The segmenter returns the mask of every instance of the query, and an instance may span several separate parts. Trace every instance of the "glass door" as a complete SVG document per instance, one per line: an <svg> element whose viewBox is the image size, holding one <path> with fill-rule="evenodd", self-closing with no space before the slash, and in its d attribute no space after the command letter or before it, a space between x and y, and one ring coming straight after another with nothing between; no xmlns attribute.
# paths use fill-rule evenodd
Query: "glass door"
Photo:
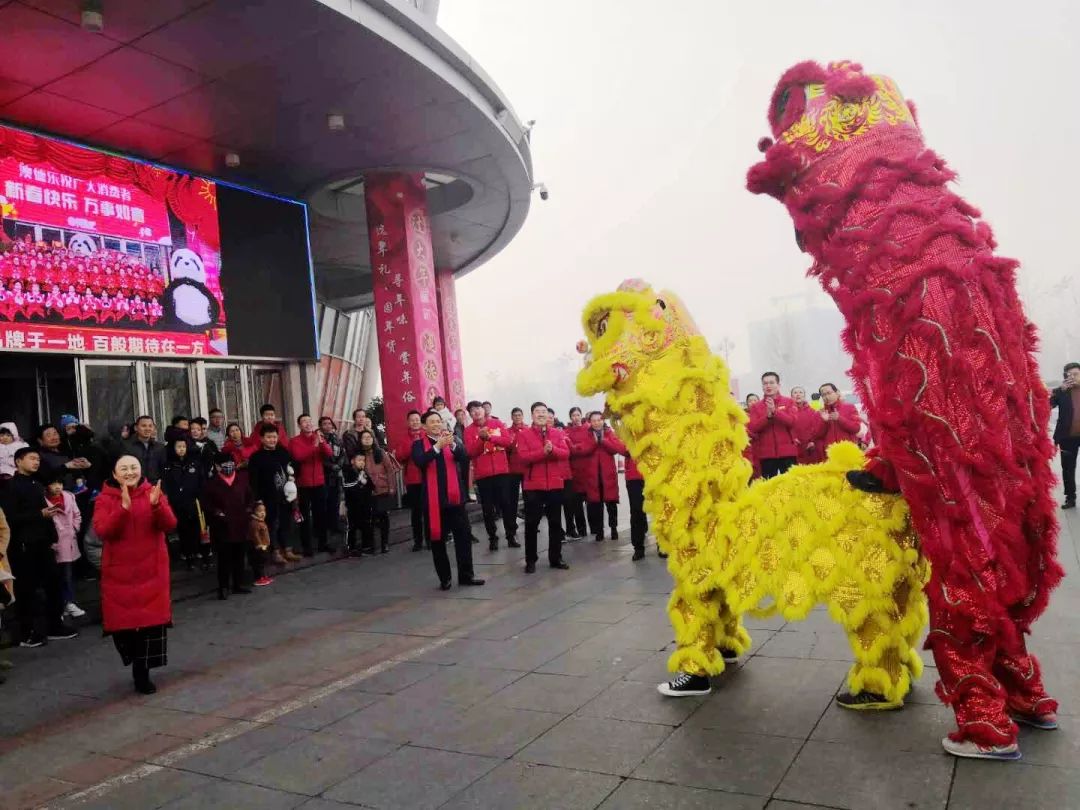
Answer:
<svg viewBox="0 0 1080 810"><path fill-rule="evenodd" d="M79 368L83 406L82 411L89 425L99 437L115 430L118 436L120 425L133 422L141 412L136 363L132 361L79 360Z"/></svg>
<svg viewBox="0 0 1080 810"><path fill-rule="evenodd" d="M291 425L284 408L284 376L280 368L264 367L249 367L248 371L250 386L250 400L255 420L259 419L259 409L265 404L273 405L277 413L279 424ZM294 431L288 426L288 432L291 436Z"/></svg>
<svg viewBox="0 0 1080 810"><path fill-rule="evenodd" d="M246 431L248 420L244 416L241 375L239 366L225 366L208 363L204 367L205 382L208 410L219 409L224 413L225 423L238 422Z"/></svg>
<svg viewBox="0 0 1080 810"><path fill-rule="evenodd" d="M147 371L149 415L153 416L158 427L159 436L163 436L165 428L169 425L173 417L179 415L190 417L192 413L192 389L189 366L179 363L149 363Z"/></svg>

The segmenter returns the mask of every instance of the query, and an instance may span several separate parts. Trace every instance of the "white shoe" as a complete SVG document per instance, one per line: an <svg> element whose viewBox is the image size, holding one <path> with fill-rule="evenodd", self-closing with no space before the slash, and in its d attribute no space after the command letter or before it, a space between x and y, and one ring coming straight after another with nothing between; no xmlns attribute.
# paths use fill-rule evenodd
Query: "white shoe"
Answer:
<svg viewBox="0 0 1080 810"><path fill-rule="evenodd" d="M969 740L957 742L946 736L941 742L945 751L954 756L964 758L1010 761L1020 760L1022 756L1017 743L1004 746L983 746Z"/></svg>
<svg viewBox="0 0 1080 810"><path fill-rule="evenodd" d="M85 616L86 612L82 609L74 602L66 603L63 613L66 616L74 618L79 618Z"/></svg>

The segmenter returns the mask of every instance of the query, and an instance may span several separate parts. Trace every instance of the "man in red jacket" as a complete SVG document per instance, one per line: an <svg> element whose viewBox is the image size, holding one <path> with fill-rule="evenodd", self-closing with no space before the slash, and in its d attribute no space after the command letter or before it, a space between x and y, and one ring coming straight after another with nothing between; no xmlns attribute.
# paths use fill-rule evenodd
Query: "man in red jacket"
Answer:
<svg viewBox="0 0 1080 810"><path fill-rule="evenodd" d="M780 393L780 378L778 373L770 371L762 375L763 398L750 407L748 429L751 436L755 452L760 462L762 478L768 479L787 471L796 462L797 450L794 433L796 428L797 414L793 401Z"/></svg>
<svg viewBox="0 0 1080 810"><path fill-rule="evenodd" d="M564 537L561 522L562 495L564 482L563 464L570 456L563 431L549 426L549 414L547 406L541 402L536 402L531 407L532 426L519 432L517 442L518 452L527 469L524 480L526 515L525 539L526 555L525 573L533 573L538 556L537 551L538 528L541 518L546 516L549 536L548 555L549 563L552 568L565 570L570 567L562 559L561 549Z"/></svg>
<svg viewBox="0 0 1080 810"><path fill-rule="evenodd" d="M297 420L300 433L289 442L288 449L297 467L298 504L303 520L300 525L302 552L305 557L315 556L312 547L312 524L318 541L318 552L333 553L334 549L329 546L325 519L326 509L325 477L323 462L332 458L332 450L317 429L311 415L303 414Z"/></svg>
<svg viewBox="0 0 1080 810"><path fill-rule="evenodd" d="M618 439L611 428L605 424L602 413L593 410L588 417L588 428L583 439L575 445L575 450L583 461L585 494L589 527L597 542L604 541L604 515L605 505L612 539L617 539L619 489L615 455L627 455L626 447Z"/></svg>
<svg viewBox="0 0 1080 810"><path fill-rule="evenodd" d="M288 449L289 438L285 425L278 420L275 406L269 403L265 403L260 408L260 420L254 424L251 433L244 442L248 446L257 449L261 446L261 435L260 430L263 424L273 424L277 426L279 439L278 446Z"/></svg>
<svg viewBox="0 0 1080 810"><path fill-rule="evenodd" d="M418 552L426 547L430 548L426 519L422 495L423 481L420 469L412 462L412 450L414 442L421 438L423 431L420 411L412 410L407 414L407 427L408 435L400 441L394 450L394 456L403 469L403 475L406 488L406 498L410 508L413 543L412 552Z"/></svg>
<svg viewBox="0 0 1080 810"><path fill-rule="evenodd" d="M512 548L520 547L515 535L517 526L516 513L516 500L511 501L509 469L507 450L513 443L514 437L498 419L488 416L482 403L472 400L467 407L472 423L464 428L464 448L472 461L474 479L478 490L491 552L498 549L498 541L496 524L497 516L501 516L508 546Z"/></svg>
<svg viewBox="0 0 1080 810"><path fill-rule="evenodd" d="M515 506L515 512L522 496L523 480L528 467L522 460L517 448L517 442L520 431L529 429L524 422L522 408L516 407L511 410L511 424L508 429L513 439L512 443L508 450L508 460L509 466L511 499Z"/></svg>
<svg viewBox="0 0 1080 810"><path fill-rule="evenodd" d="M796 423L793 432L796 442L798 464L812 464L822 460L818 456L814 442L816 431L821 421L819 414L811 407L806 395L805 389L801 386L791 388L791 397L796 413Z"/></svg>
<svg viewBox="0 0 1080 810"><path fill-rule="evenodd" d="M814 434L815 449L821 454L818 460L824 460L826 451L829 446L840 441L856 441L861 427L861 422L856 406L843 402L835 384L825 383L819 389L824 405L822 411L815 413L816 427Z"/></svg>
<svg viewBox="0 0 1080 810"><path fill-rule="evenodd" d="M585 444L588 438L589 426L583 419L582 410L575 405L569 412L570 424L564 429L571 443L570 452L571 481L564 489L564 510L566 514L566 537L571 540L583 538L586 532L585 497L586 488L585 480L588 475L588 462L583 452L577 446Z"/></svg>

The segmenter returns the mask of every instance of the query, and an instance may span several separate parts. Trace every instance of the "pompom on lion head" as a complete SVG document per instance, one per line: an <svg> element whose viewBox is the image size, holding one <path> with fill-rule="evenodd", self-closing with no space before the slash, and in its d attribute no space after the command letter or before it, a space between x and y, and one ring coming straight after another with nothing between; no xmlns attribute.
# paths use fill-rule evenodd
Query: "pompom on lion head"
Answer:
<svg viewBox="0 0 1080 810"><path fill-rule="evenodd" d="M578 351L586 355L586 365L577 376L577 390L583 396L612 391L622 392L632 387L638 371L644 366L701 333L678 297L667 291L656 292L644 281L632 279L622 282L616 291L596 296L585 307L581 321L588 339L578 343Z"/></svg>

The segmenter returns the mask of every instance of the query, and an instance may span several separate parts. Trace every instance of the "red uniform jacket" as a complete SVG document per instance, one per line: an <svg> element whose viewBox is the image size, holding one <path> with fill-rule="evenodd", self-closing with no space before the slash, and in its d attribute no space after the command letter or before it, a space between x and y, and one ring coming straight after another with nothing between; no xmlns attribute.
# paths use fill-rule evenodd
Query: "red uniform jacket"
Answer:
<svg viewBox="0 0 1080 810"><path fill-rule="evenodd" d="M837 412L838 418L834 421L825 421L819 412L815 414L816 420L814 436L816 460L823 461L828 447L840 441L855 441L861 428L861 421L855 405L843 402L838 402L832 408L826 407L824 412Z"/></svg>
<svg viewBox="0 0 1080 810"><path fill-rule="evenodd" d="M332 458L332 451L327 441L319 441L319 435L316 431L310 434L299 434L290 441L287 448L298 467L296 478L297 487L319 487L325 484L323 461Z"/></svg>
<svg viewBox="0 0 1080 810"><path fill-rule="evenodd" d="M424 482L420 470L412 461L412 449L414 442L424 434L423 428L415 431L409 431L409 435L398 444L394 451L394 456L403 469L403 477L406 486L420 485Z"/></svg>
<svg viewBox="0 0 1080 810"><path fill-rule="evenodd" d="M754 445L754 452L759 460L797 457L797 448L795 442L795 431L798 414L794 401L781 395L774 398L776 408L774 416L770 419L767 414L767 402L764 398L750 407L748 429Z"/></svg>
<svg viewBox="0 0 1080 810"><path fill-rule="evenodd" d="M625 456L625 467L624 472L626 481L642 481L643 477L633 459L629 456Z"/></svg>
<svg viewBox="0 0 1080 810"><path fill-rule="evenodd" d="M794 434L797 441L797 463L802 464L813 464L823 459L822 455L819 459L816 444L811 450L810 445L814 444L817 430L822 421L819 411L814 410L808 402L801 405L795 405L796 419Z"/></svg>
<svg viewBox="0 0 1080 810"><path fill-rule="evenodd" d="M611 427L604 427L601 440L597 442L596 435L590 428L575 443L574 449L582 460L585 471L584 481L586 500L591 503L619 501L618 475L614 455L627 455L627 448L615 435Z"/></svg>
<svg viewBox="0 0 1080 810"><path fill-rule="evenodd" d="M506 429L510 432L512 439L512 443L508 449L508 459L509 471L511 474L524 476L527 472L528 466L521 458L520 453L517 446L519 434L523 431L528 430L527 426L516 426L512 425Z"/></svg>
<svg viewBox="0 0 1080 810"><path fill-rule="evenodd" d="M578 449L579 445L583 444L588 438L589 425L583 423L582 425L566 427L566 432L571 442L571 449L570 462L574 490L582 494L586 494L586 479L588 475L589 464L584 451Z"/></svg>
<svg viewBox="0 0 1080 810"><path fill-rule="evenodd" d="M131 502L130 510L123 509L119 487L107 484L103 487L95 505L93 527L103 544L100 586L104 630L108 632L153 627L171 622L170 567L165 534L176 527L177 521L164 493L155 509L150 503L151 485L144 480L130 492Z"/></svg>
<svg viewBox="0 0 1080 810"><path fill-rule="evenodd" d="M525 491L546 491L562 489L565 479L564 464L570 456L564 432L557 428L547 428L543 431L534 425L519 432L517 442L517 448L522 460L527 466L523 484ZM549 455L544 452L545 440L551 442L553 449Z"/></svg>
<svg viewBox="0 0 1080 810"><path fill-rule="evenodd" d="M489 431L489 438L485 441L479 436L480 426L475 422L465 427L464 434L464 445L469 456L473 461L474 478L477 480L508 473L509 469L507 450L513 443L515 437L496 419L488 418L485 424Z"/></svg>
<svg viewBox="0 0 1080 810"><path fill-rule="evenodd" d="M253 429L245 441L248 445L257 449L261 447L261 437L259 431L263 422L260 420L254 424ZM290 438L283 423L277 421L276 426L278 428L279 446L288 450Z"/></svg>

